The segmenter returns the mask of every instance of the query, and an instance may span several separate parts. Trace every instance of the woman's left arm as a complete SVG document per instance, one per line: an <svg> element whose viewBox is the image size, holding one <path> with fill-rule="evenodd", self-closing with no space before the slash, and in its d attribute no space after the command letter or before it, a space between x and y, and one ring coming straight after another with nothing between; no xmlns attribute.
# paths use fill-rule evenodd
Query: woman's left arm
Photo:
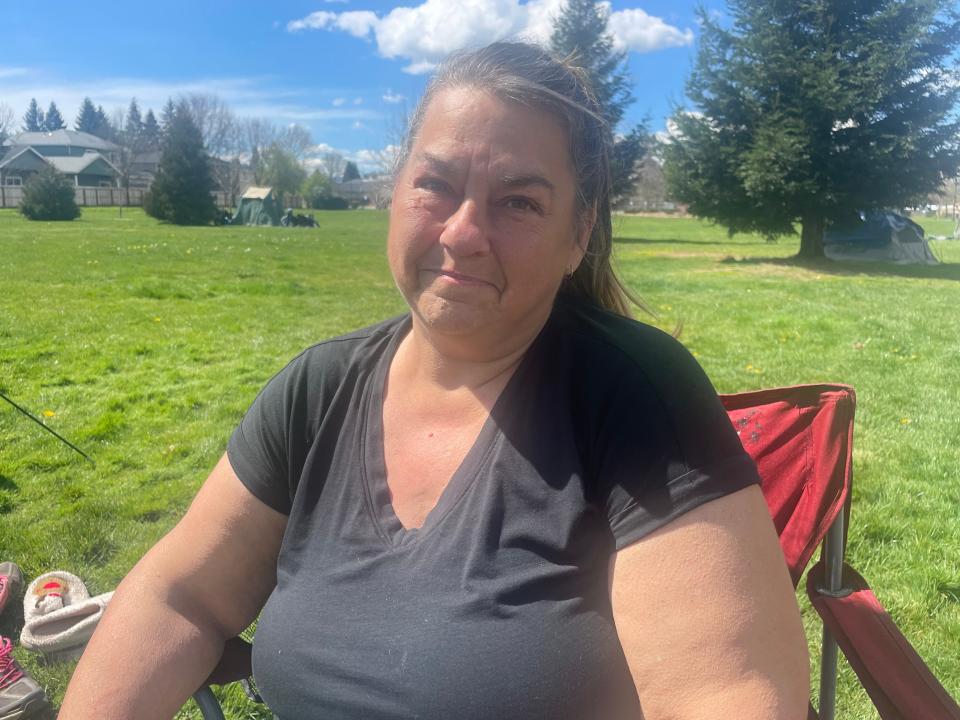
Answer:
<svg viewBox="0 0 960 720"><path fill-rule="evenodd" d="M619 551L613 559L611 573L611 599L618 634L637 688L645 720L713 720L717 718L750 718L754 720L804 720L809 699L809 662L803 626L784 558L759 487L751 486L691 510L656 531Z"/></svg>

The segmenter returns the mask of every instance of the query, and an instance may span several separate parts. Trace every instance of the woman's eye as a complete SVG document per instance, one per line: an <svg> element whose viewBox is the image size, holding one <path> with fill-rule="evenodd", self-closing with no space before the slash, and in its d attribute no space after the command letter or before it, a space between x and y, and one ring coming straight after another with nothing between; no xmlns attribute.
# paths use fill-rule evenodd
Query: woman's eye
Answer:
<svg viewBox="0 0 960 720"><path fill-rule="evenodd" d="M436 178L423 178L415 181L415 187L435 193L444 193L449 190L449 186L446 182Z"/></svg>
<svg viewBox="0 0 960 720"><path fill-rule="evenodd" d="M531 200L526 197L507 197L504 202L505 207L513 210L528 211L532 211L540 214L540 208Z"/></svg>

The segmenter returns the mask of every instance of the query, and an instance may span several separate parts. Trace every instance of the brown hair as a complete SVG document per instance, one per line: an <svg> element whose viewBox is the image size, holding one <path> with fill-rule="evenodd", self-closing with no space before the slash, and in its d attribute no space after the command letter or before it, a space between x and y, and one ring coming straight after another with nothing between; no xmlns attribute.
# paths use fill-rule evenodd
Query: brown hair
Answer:
<svg viewBox="0 0 960 720"><path fill-rule="evenodd" d="M586 223L596 214L584 257L576 271L564 280L560 291L629 317L631 304L646 309L644 304L616 275L611 265L612 242L610 155L612 136L585 72L569 59L562 60L533 44L498 42L477 50L454 54L441 64L410 119L407 132L396 159L395 172L399 172L406 164L430 103L436 94L449 88L472 87L487 91L506 101L516 102L550 112L568 129L570 155L576 181L576 209L579 222Z"/></svg>

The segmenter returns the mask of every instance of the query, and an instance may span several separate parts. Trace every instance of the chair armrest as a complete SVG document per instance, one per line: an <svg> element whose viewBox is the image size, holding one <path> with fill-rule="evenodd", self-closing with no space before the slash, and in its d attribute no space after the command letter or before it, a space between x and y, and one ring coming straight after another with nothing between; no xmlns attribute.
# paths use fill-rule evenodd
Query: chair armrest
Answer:
<svg viewBox="0 0 960 720"><path fill-rule="evenodd" d="M883 720L960 720L960 708L932 673L884 609L864 579L848 565L843 565L843 592L837 597L820 591L824 584L824 564L821 560L809 571L806 589L813 605L861 681Z"/></svg>

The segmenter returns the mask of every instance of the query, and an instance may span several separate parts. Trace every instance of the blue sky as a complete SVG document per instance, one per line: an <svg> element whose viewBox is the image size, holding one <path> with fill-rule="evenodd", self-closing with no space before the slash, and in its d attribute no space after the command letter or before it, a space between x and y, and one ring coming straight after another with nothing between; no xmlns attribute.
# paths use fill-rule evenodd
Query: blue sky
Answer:
<svg viewBox="0 0 960 720"><path fill-rule="evenodd" d="M215 0L121 3L92 0L77 4L51 3L30 7L26 3L0 0L4 51L0 60L0 104L7 104L21 118L32 96L44 109L54 99L71 128L81 99L87 95L110 112L136 97L143 111L152 106L158 113L167 97L190 92L215 92L239 115L268 118L279 125L298 123L309 128L318 147L336 149L368 166L371 155L388 144L403 108L413 104L429 78L429 67L449 51L506 37L542 37L562 0L317 0L310 2L240 3ZM649 113L655 130L661 130L673 104L682 103L684 80L690 67L697 35L693 0L612 1L610 26L616 40L627 52L636 101L624 122L632 124ZM706 6L722 10L722 2L711 0Z"/></svg>

